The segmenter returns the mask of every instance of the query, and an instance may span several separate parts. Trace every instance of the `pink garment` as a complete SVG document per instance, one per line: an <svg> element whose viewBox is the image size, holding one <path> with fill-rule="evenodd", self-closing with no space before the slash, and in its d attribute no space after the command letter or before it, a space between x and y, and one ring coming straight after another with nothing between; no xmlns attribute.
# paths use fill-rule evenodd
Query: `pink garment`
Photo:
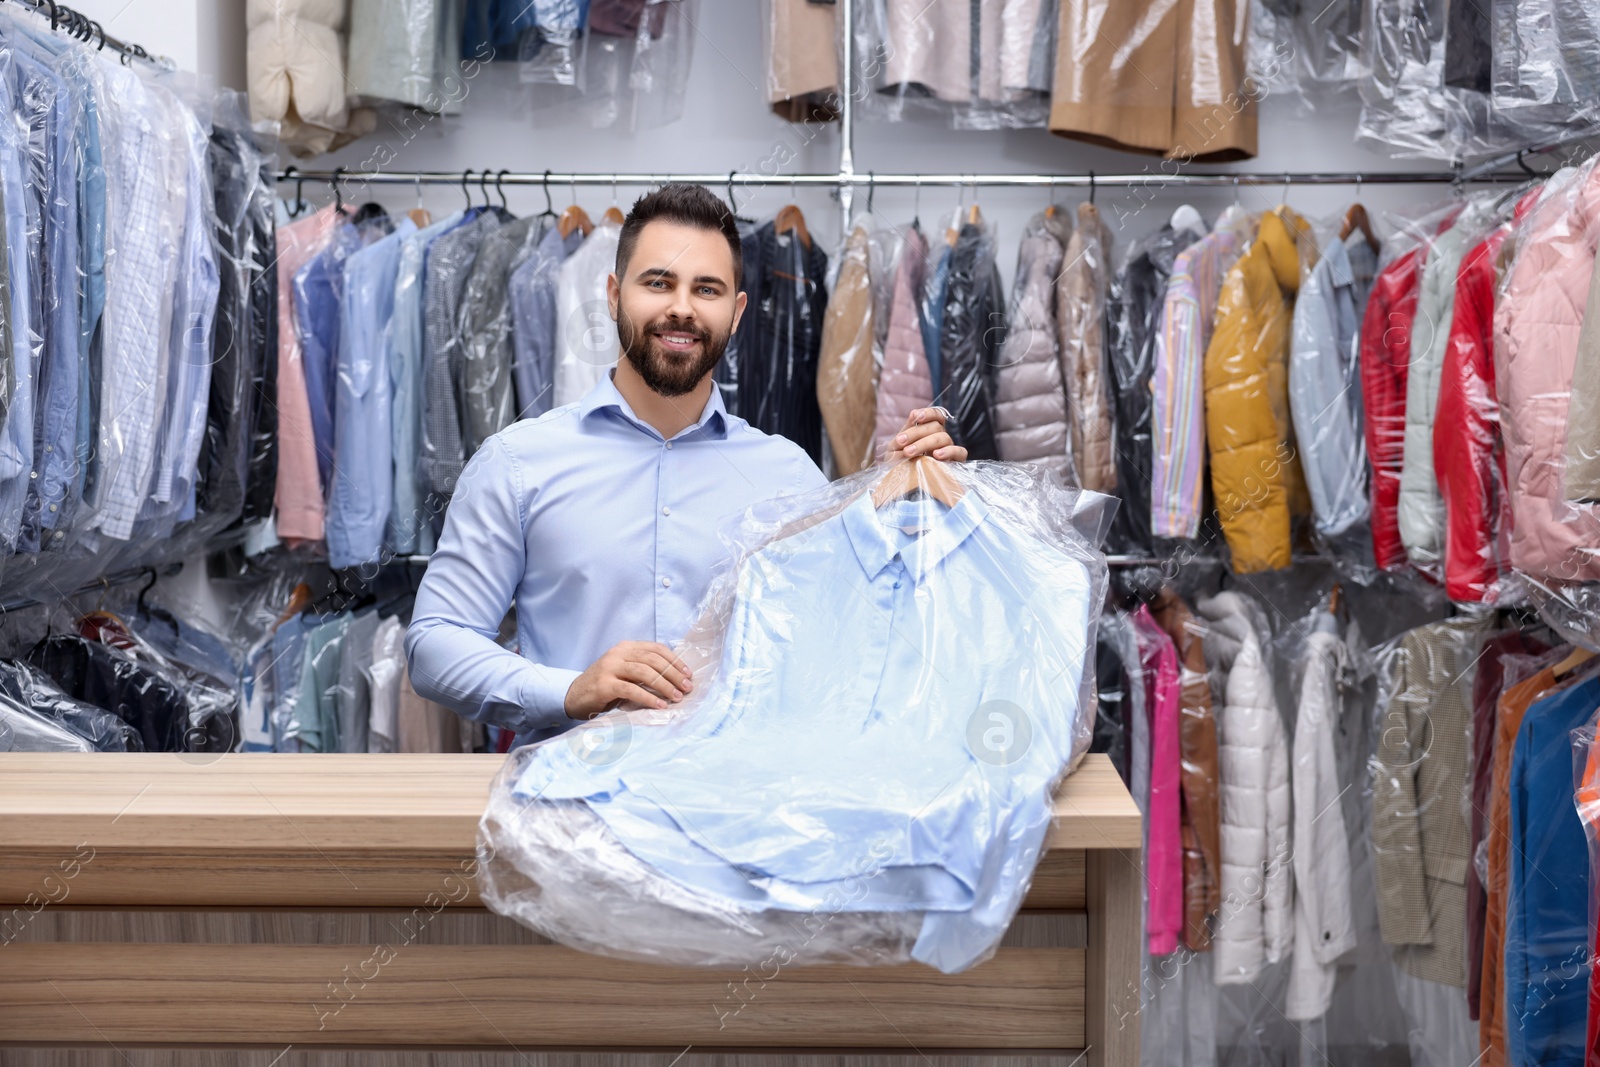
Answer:
<svg viewBox="0 0 1600 1067"><path fill-rule="evenodd" d="M1147 811L1148 847L1145 862L1148 902L1146 929L1150 954L1163 955L1176 951L1183 923L1182 847L1180 825L1180 694L1178 656L1174 643L1154 620L1147 606L1141 604L1132 616L1140 657L1150 725L1150 798Z"/></svg>
<svg viewBox="0 0 1600 1067"><path fill-rule="evenodd" d="M317 463L301 346L295 326L292 287L293 275L330 242L337 219L336 207L331 206L276 230L278 301L278 363L277 386L278 428L278 459L275 495L277 537L281 539L321 540L324 535L325 504Z"/></svg>
<svg viewBox="0 0 1600 1067"><path fill-rule="evenodd" d="M933 386L923 344L918 296L922 289L929 248L919 229L908 230L894 279L891 309L877 396L873 454L878 457L903 427L912 411L933 405Z"/></svg>
<svg viewBox="0 0 1600 1067"><path fill-rule="evenodd" d="M1578 346L1600 234L1600 167L1592 159L1568 182L1547 192L1514 235L1515 253L1495 315L1495 381L1505 445L1506 474L1512 509L1511 560L1515 569L1556 582L1600 580L1600 506L1566 503L1562 492L1567 420Z"/></svg>

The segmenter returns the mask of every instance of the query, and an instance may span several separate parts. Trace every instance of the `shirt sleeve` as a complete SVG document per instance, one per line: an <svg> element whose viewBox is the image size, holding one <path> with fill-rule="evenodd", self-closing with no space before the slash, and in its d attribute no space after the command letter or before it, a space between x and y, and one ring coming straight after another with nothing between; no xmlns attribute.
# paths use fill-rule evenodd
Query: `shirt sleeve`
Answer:
<svg viewBox="0 0 1600 1067"><path fill-rule="evenodd" d="M564 709L566 693L581 671L537 664L499 645L495 638L526 568L520 469L499 438L490 438L464 471L449 508L439 543L420 586L405 645L413 687L419 695L450 707L471 720L501 725L519 732L571 723Z"/></svg>

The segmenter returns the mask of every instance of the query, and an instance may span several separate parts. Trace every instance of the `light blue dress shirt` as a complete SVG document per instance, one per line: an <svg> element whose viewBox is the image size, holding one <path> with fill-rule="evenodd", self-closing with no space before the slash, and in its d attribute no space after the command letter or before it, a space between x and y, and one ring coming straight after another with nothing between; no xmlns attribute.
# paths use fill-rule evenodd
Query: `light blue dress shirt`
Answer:
<svg viewBox="0 0 1600 1067"><path fill-rule="evenodd" d="M396 276L390 329L385 340L391 384L393 489L386 544L398 555L432 552L433 527L424 514L418 472L419 433L422 415L421 386L423 331L423 268L429 244L468 219L466 212L459 212L413 233L403 240Z"/></svg>
<svg viewBox="0 0 1600 1067"><path fill-rule="evenodd" d="M700 704L675 717L636 719L617 758L597 761L579 744L540 745L513 791L518 798L586 802L630 852L677 882L734 909L811 912L845 899L842 911L926 913L911 956L949 973L970 966L999 941L1019 906L1051 821L1052 785L1090 740L1078 705L1094 588L1087 565L1025 532L972 488L950 509L936 501L897 501L877 510L865 491L835 515L760 549L741 565L717 669Z"/></svg>
<svg viewBox="0 0 1600 1067"><path fill-rule="evenodd" d="M670 646L683 636L725 551L718 529L755 503L825 485L827 480L801 448L784 438L765 434L726 412L716 389L696 422L667 440L632 411L607 374L582 400L515 424L490 438L466 467L447 512L440 541L421 584L405 644L415 691L470 718L517 729L519 743L561 732L577 723L564 713L565 694L575 678L612 646L624 641L657 641ZM520 654L495 644L500 622L514 603Z"/></svg>
<svg viewBox="0 0 1600 1067"><path fill-rule="evenodd" d="M8 554L16 548L23 510L33 465L35 353L29 328L31 303L25 178L22 136L13 123L0 123L0 196L6 216L8 280L10 301L7 311L12 323L13 385L0 442L0 554ZM0 113L10 113L12 99L9 87L0 78Z"/></svg>
<svg viewBox="0 0 1600 1067"><path fill-rule="evenodd" d="M335 382L335 456L326 523L326 538L330 567L344 568L379 560L393 493L390 374L385 345L394 306L395 280L405 239L418 230L410 218L402 218L394 231L349 257L345 264Z"/></svg>

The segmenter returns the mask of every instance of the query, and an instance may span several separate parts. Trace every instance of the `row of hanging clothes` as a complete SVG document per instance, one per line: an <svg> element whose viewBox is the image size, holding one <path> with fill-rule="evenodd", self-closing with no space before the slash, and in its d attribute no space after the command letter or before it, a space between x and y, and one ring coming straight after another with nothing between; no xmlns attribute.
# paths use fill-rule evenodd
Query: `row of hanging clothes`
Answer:
<svg viewBox="0 0 1600 1067"><path fill-rule="evenodd" d="M124 565L183 529L216 532L264 501L245 492L270 461L252 427L272 428L250 353L259 352L273 294L259 266L271 253L270 176L234 93L202 98L181 76L109 60L87 42L50 29L20 8L0 22L0 160L0 201L6 251L0 270L0 556L9 593L81 583L82 579Z"/></svg>
<svg viewBox="0 0 1600 1067"><path fill-rule="evenodd" d="M1188 600L1150 568L1126 573L1100 628L1096 659L1099 703L1093 749L1110 755L1145 816L1140 1059L1148 1064L1409 1062L1416 1065L1586 1063L1600 1054L1589 989L1597 983L1593 885L1584 827L1599 804L1592 747L1600 712L1600 661L1528 615L1480 608L1414 627L1370 648L1337 584L1299 620L1233 587Z"/></svg>

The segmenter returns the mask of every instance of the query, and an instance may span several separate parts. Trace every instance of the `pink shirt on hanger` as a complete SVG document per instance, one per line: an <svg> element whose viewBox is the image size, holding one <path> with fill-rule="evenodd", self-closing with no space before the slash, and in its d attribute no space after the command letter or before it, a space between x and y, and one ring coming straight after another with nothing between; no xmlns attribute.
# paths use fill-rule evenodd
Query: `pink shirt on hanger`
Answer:
<svg viewBox="0 0 1600 1067"><path fill-rule="evenodd" d="M335 207L331 206L276 230L278 301L278 361L277 388L278 426L278 460L275 494L277 536L282 539L321 540L324 536L325 504L318 469L301 347L295 327L292 288L293 275L331 240L338 217Z"/></svg>
<svg viewBox="0 0 1600 1067"><path fill-rule="evenodd" d="M1142 604L1132 614L1147 697L1147 713L1150 717L1150 799L1147 814L1149 832L1145 867L1148 901L1146 931L1150 953L1156 956L1176 951L1183 924L1183 891L1180 819L1180 692L1178 658L1175 644L1154 620L1147 606Z"/></svg>

